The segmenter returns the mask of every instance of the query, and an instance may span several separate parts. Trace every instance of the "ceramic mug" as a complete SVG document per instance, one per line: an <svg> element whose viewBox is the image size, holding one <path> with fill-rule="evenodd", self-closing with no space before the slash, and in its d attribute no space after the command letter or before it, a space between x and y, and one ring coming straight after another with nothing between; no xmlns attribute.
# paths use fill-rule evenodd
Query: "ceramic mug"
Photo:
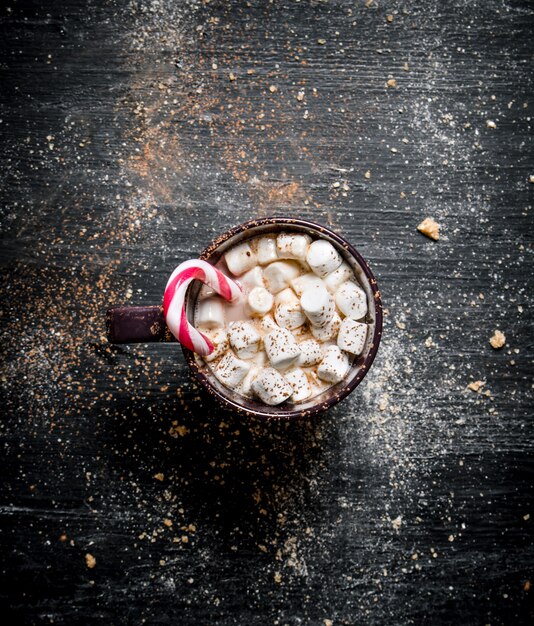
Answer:
<svg viewBox="0 0 534 626"><path fill-rule="evenodd" d="M343 380L314 397L297 403L286 402L276 406L269 406L241 395L225 386L216 379L208 364L199 356L182 346L185 358L193 374L204 390L213 396L228 409L245 415L273 419L284 419L311 416L326 410L342 400L357 387L369 370L377 353L382 333L382 307L380 293L376 280L367 263L355 248L342 237L328 228L306 220L295 218L274 217L255 220L233 227L215 239L201 254L199 258L213 264L217 263L223 254L233 246L247 239L271 233L286 232L308 233L312 238L321 238L330 242L352 268L368 299L368 312L365 321L370 327L362 354L354 359L347 375ZM112 343L143 343L157 341L174 341L174 338L166 327L161 306L138 307L128 306L119 306L108 309L107 316L108 339ZM188 319L192 324L196 301L202 284L194 280L187 293L185 304Z"/></svg>

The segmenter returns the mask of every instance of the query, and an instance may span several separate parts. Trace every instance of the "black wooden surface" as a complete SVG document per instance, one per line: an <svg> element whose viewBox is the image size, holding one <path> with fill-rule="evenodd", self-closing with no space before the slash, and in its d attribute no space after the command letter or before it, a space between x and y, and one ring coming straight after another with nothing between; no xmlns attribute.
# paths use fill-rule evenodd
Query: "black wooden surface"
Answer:
<svg viewBox="0 0 534 626"><path fill-rule="evenodd" d="M525 624L533 622L532 289L532 115L533 10L525 0L245 2L142 0L35 2L14 0L0 12L1 80L2 341L1 586L3 616L15 616L17 624L330 624ZM358 247L377 274L387 312L383 342L371 374L351 397L326 415L309 422L270 424L239 419L211 404L191 382L177 345L109 346L104 342L105 310L110 304L159 304L168 274L178 262L195 255L218 233L255 215L300 215L332 226ZM435 243L416 232L417 223L431 215L441 224L441 239ZM507 335L506 347L495 352L487 341L497 327ZM466 387L475 380L486 382L477 393Z"/></svg>

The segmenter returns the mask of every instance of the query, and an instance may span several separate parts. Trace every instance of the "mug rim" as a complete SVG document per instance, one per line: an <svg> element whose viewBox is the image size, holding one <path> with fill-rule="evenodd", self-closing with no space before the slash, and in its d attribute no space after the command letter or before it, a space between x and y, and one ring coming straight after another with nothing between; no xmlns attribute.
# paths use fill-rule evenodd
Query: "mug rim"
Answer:
<svg viewBox="0 0 534 626"><path fill-rule="evenodd" d="M283 420L301 417L310 417L327 410L348 396L361 382L369 370L376 356L382 335L383 317L381 296L376 279L368 264L356 248L343 237L323 225L301 218L275 217L266 217L242 223L229 229L214 239L200 254L199 259L209 261L220 246L234 236L252 228L273 225L300 226L318 233L324 233L356 259L367 279L372 293L375 313L375 325L371 346L363 362L359 367L356 375L341 388L337 393L333 393L325 400L306 409L295 408L274 412L269 411L269 406L265 404L265 410L257 410L240 404L222 393L200 369L196 361L195 353L182 345L182 350L187 363L199 383L220 402L226 407L241 414L272 420ZM186 294L186 303L190 293L190 288Z"/></svg>

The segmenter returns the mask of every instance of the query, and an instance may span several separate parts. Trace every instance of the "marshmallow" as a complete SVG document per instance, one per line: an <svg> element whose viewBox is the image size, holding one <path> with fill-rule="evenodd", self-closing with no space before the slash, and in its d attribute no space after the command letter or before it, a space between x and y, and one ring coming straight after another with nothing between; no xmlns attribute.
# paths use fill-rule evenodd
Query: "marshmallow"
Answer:
<svg viewBox="0 0 534 626"><path fill-rule="evenodd" d="M308 273L302 275L295 278L290 281L291 286L297 295L300 296L307 290L312 288L323 287L323 280L316 275L312 273Z"/></svg>
<svg viewBox="0 0 534 626"><path fill-rule="evenodd" d="M278 369L286 369L297 360L300 354L300 349L292 333L286 329L278 328L268 333L264 338L264 345L267 356L272 366Z"/></svg>
<svg viewBox="0 0 534 626"><path fill-rule="evenodd" d="M297 262L293 261L277 261L268 266L264 271L264 277L268 288L274 295L288 286L291 280L297 277L300 273L300 268Z"/></svg>
<svg viewBox="0 0 534 626"><path fill-rule="evenodd" d="M278 258L293 259L303 261L306 259L306 254L312 238L305 234L287 233L282 233L278 235L276 243Z"/></svg>
<svg viewBox="0 0 534 626"><path fill-rule="evenodd" d="M252 389L257 396L266 404L271 405L277 405L286 400L292 395L293 389L280 373L276 370L272 368L263 368L252 383Z"/></svg>
<svg viewBox="0 0 534 626"><path fill-rule="evenodd" d="M250 369L243 379L239 386L237 387L236 391L246 396L252 396L252 384L254 380L258 375L261 368L255 365L251 365Z"/></svg>
<svg viewBox="0 0 534 626"><path fill-rule="evenodd" d="M198 302L195 314L195 324L200 327L211 329L224 327L225 322L225 316L223 302L219 297L211 297Z"/></svg>
<svg viewBox="0 0 534 626"><path fill-rule="evenodd" d="M358 322L348 317L346 317L343 321L339 330L337 338L337 344L339 348L354 355L359 355L362 353L367 335L368 326L366 324Z"/></svg>
<svg viewBox="0 0 534 626"><path fill-rule="evenodd" d="M205 361L210 362L222 356L229 348L229 344L227 334L225 330L221 329L217 329L213 331L209 331L205 333L207 335L214 347L213 352L208 355L204 356Z"/></svg>
<svg viewBox="0 0 534 626"><path fill-rule="evenodd" d="M257 257L259 265L266 265L278 259L277 252L277 248L276 241L274 237L260 237L258 241L257 248Z"/></svg>
<svg viewBox="0 0 534 626"><path fill-rule="evenodd" d="M318 367L317 370L318 377L324 381L331 383L336 383L342 380L346 375L350 367L348 355L341 351L337 345L333 345L328 347L321 362Z"/></svg>
<svg viewBox="0 0 534 626"><path fill-rule="evenodd" d="M324 327L331 321L336 311L333 298L324 286L319 288L312 288L305 291L300 298L300 304L306 316L312 325L318 327Z"/></svg>
<svg viewBox="0 0 534 626"><path fill-rule="evenodd" d="M306 375L302 369L297 368L284 375L284 377L291 386L293 391L291 398L294 402L302 401L310 396L312 392L309 382Z"/></svg>
<svg viewBox="0 0 534 626"><path fill-rule="evenodd" d="M338 331L341 324L341 319L337 313L334 313L332 318L325 326L321 327L310 326L311 332L314 338L321 342L325 342L335 337Z"/></svg>
<svg viewBox="0 0 534 626"><path fill-rule="evenodd" d="M313 339L309 339L299 343L300 355L297 361L297 365L307 367L314 365L321 361L323 357L322 349L319 343Z"/></svg>
<svg viewBox="0 0 534 626"><path fill-rule="evenodd" d="M215 375L220 382L231 389L235 389L243 379L250 369L251 365L246 362L236 358L234 354L230 352L222 358L214 372Z"/></svg>
<svg viewBox="0 0 534 626"><path fill-rule="evenodd" d="M286 288L277 294L275 298L275 306L274 317L278 325L283 328L287 328L291 330L295 329L301 326L305 323L306 319L302 309L298 298L290 288Z"/></svg>
<svg viewBox="0 0 534 626"><path fill-rule="evenodd" d="M233 247L229 250L224 255L228 268L233 275L240 276L257 265L257 259L250 246L246 241Z"/></svg>
<svg viewBox="0 0 534 626"><path fill-rule="evenodd" d="M353 282L344 282L337 290L335 294L335 302L342 313L347 317L358 320L364 317L367 312L367 298L363 289Z"/></svg>
<svg viewBox="0 0 534 626"><path fill-rule="evenodd" d="M229 340L238 357L246 359L248 358L252 358L258 351L261 339L260 335L250 322L243 321L239 322L231 323L228 333Z"/></svg>
<svg viewBox="0 0 534 626"><path fill-rule="evenodd" d="M260 330L266 334L270 332L279 328L279 327L276 323L271 315L267 314L261 318L260 323Z"/></svg>
<svg viewBox="0 0 534 626"><path fill-rule="evenodd" d="M307 262L314 273L323 278L338 268L342 262L342 258L332 244L325 240L315 240L309 247L306 258Z"/></svg>
<svg viewBox="0 0 534 626"><path fill-rule="evenodd" d="M335 270L326 276L323 280L326 287L331 293L335 293L339 286L343 283L351 279L354 279L354 273L350 266L346 263L342 262L340 266Z"/></svg>
<svg viewBox="0 0 534 626"><path fill-rule="evenodd" d="M250 290L256 287L265 287L265 283L263 277L263 270L257 266L247 272L239 278L238 282Z"/></svg>
<svg viewBox="0 0 534 626"><path fill-rule="evenodd" d="M263 316L271 310L273 306L273 295L263 287L259 287L254 287L248 295L247 302L247 309L250 314L254 316Z"/></svg>

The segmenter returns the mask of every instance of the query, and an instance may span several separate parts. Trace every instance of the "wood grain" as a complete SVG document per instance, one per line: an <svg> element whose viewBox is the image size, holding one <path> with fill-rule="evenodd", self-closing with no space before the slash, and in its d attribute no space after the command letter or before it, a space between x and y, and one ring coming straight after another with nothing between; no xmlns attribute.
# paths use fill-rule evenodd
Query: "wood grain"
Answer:
<svg viewBox="0 0 534 626"><path fill-rule="evenodd" d="M0 495L3 612L21 624L310 624L532 624L533 380L532 145L532 5L522 0L389 2L135 1L46 3L34 0L0 10L2 163L1 196L3 451ZM110 346L105 340L105 311L111 305L158 305L169 273L177 263L197 254L219 233L254 216L297 215L333 226L357 247L376 273L387 313L383 343L371 372L355 393L324 416L305 422L265 424L225 413L195 388L176 344ZM429 215L440 224L440 241L427 240L415 228ZM495 329L504 331L507 345L497 352L488 343ZM477 392L467 386L482 380Z"/></svg>

